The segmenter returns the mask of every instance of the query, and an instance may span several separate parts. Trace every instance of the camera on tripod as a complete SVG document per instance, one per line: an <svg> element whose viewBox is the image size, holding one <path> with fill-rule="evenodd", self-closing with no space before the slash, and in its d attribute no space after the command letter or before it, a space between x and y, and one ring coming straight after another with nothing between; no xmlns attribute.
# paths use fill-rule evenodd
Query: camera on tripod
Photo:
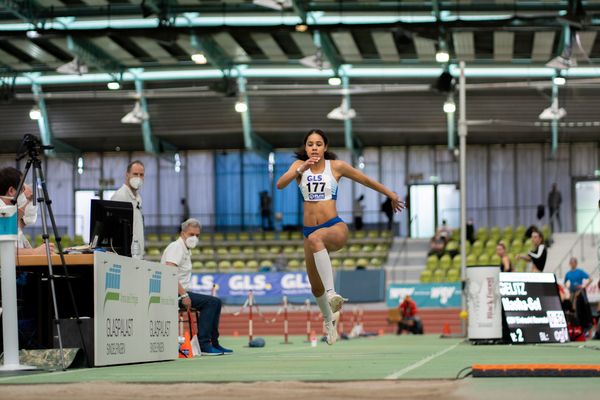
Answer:
<svg viewBox="0 0 600 400"><path fill-rule="evenodd" d="M48 145L43 145L40 139L35 136L31 134L25 134L22 141L19 146L17 153L17 162L27 156L32 157L36 157L44 150L50 150L54 148L54 146Z"/></svg>

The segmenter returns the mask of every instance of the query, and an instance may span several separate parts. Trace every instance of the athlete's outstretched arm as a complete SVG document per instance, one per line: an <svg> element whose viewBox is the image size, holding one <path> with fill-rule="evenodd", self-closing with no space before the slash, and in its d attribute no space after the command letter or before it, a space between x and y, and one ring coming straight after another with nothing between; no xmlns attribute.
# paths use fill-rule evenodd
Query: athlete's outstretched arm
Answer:
<svg viewBox="0 0 600 400"><path fill-rule="evenodd" d="M300 168L303 163L301 160L297 160L292 163L290 167L278 180L276 184L277 189L282 189L286 187L294 180L299 176L297 172L298 168Z"/></svg>
<svg viewBox="0 0 600 400"><path fill-rule="evenodd" d="M369 177L346 162L340 160L336 160L335 168L341 175L372 189L390 198L392 202L392 207L395 212L401 212L405 207L405 203L401 201L397 193L395 193L379 182Z"/></svg>

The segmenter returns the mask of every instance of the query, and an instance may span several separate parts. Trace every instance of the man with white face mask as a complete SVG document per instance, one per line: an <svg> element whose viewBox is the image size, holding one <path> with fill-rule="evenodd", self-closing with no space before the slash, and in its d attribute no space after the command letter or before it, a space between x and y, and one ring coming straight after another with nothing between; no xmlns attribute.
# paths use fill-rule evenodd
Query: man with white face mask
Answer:
<svg viewBox="0 0 600 400"><path fill-rule="evenodd" d="M178 284L179 306L188 310L193 308L200 312L197 322L198 339L202 355L220 355L232 353L232 350L222 347L219 343L219 323L222 304L220 298L188 291L191 281L192 267L191 250L197 246L199 239L201 226L197 219L188 219L182 223L180 237L175 241L169 244L162 255L161 264L177 267L179 283Z"/></svg>
<svg viewBox="0 0 600 400"><path fill-rule="evenodd" d="M30 208L32 194L31 190L27 185L23 185L23 191L17 197L18 219L19 223L18 230L18 239L17 243L18 255L46 255L46 248L44 244L33 249L21 231L25 225L33 224L37 218L37 206ZM0 208L4 205L11 205L11 200L15 197L22 175L20 171L12 167L7 167L0 170ZM54 253L54 243L50 243L50 252Z"/></svg>
<svg viewBox="0 0 600 400"><path fill-rule="evenodd" d="M144 228L142 209L142 199L139 191L143 185L144 175L144 166L142 162L138 160L133 160L127 167L125 182L113 195L111 200L115 201L130 202L133 207L133 224L132 251L132 256L138 251L138 255L141 259L145 253ZM139 250L135 249L136 240L139 245Z"/></svg>

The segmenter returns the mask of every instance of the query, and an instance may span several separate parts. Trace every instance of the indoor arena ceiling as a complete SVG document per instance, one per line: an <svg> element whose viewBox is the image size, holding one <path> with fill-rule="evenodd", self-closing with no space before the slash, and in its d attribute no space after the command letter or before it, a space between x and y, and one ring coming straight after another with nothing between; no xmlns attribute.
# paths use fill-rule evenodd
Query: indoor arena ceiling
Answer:
<svg viewBox="0 0 600 400"><path fill-rule="evenodd" d="M598 141L600 125L598 114L600 73L600 0L435 0L431 1L323 0L0 0L0 121L1 152L12 152L23 133L34 133L66 150L79 151L143 150L157 152L181 149L248 148L264 151L274 147L296 147L300 136L314 126L330 131L333 145L356 149L371 146L447 144L448 120L441 107L452 97L460 60L466 63L469 143L550 142L553 120L540 120L537 116L555 100L567 113L556 123L559 141ZM350 107L357 114L352 120L328 119L327 114L335 107L347 119ZM235 103L245 103L249 110L241 113L234 111ZM455 77L453 83L439 78L445 70ZM32 107L40 112L38 121L28 118ZM450 59L438 61L436 55L445 49ZM566 77L566 83L552 83L557 74ZM120 123L126 113L134 124ZM341 80L332 86L327 80L335 77ZM108 84L119 85L117 90L107 89Z"/></svg>

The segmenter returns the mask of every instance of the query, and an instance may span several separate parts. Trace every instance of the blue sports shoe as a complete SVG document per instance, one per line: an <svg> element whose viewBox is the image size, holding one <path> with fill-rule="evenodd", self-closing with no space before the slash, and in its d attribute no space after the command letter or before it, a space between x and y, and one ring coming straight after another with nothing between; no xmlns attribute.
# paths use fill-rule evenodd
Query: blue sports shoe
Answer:
<svg viewBox="0 0 600 400"><path fill-rule="evenodd" d="M233 350L222 347L220 344L215 344L217 345L213 345L213 348L219 350L217 351L221 351L224 354L229 354L233 353Z"/></svg>
<svg viewBox="0 0 600 400"><path fill-rule="evenodd" d="M222 355L225 353L224 352L220 350L209 344L201 348L201 355L204 356L215 356Z"/></svg>

